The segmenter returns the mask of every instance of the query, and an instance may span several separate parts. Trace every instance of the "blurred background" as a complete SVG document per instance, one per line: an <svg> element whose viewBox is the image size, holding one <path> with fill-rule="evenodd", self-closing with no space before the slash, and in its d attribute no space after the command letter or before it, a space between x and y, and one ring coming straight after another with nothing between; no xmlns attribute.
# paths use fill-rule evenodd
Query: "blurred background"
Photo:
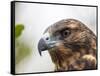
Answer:
<svg viewBox="0 0 100 76"><path fill-rule="evenodd" d="M42 51L42 56L39 55L37 47L38 42L42 35L45 29L52 24L60 20L69 18L73 18L79 20L85 24L96 34L96 8L94 7L90 7L76 6L60 5L44 4L26 3L16 3L15 6L15 21L16 27L19 26L16 30L20 31L20 32L19 36L16 36L16 54L16 73L24 73L41 72L46 72L53 71L54 69L54 64L53 64L49 55L47 51L43 52Z"/></svg>

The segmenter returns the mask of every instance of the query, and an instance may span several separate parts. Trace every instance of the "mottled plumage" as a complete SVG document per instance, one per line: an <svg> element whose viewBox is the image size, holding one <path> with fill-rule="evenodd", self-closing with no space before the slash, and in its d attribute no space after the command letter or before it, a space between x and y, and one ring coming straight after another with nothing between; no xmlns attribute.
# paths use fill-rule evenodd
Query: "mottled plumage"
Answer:
<svg viewBox="0 0 100 76"><path fill-rule="evenodd" d="M46 33L50 34L45 36L40 40L38 47L41 55L41 51L49 50L48 51L51 57L52 61L55 65L55 71L61 71L78 70L85 70L96 69L97 67L97 58L95 57L97 57L96 53L97 55L96 48L96 37L95 35L86 25L79 21L74 19L66 19L59 21L55 23L49 27L45 30L44 34Z"/></svg>

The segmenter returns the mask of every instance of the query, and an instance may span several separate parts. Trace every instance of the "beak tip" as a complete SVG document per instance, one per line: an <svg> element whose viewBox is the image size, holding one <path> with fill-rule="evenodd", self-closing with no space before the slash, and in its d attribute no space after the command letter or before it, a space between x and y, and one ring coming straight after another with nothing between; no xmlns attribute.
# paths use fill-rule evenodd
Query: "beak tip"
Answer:
<svg viewBox="0 0 100 76"><path fill-rule="evenodd" d="M42 56L42 54L41 50L37 49L39 50L39 55Z"/></svg>
<svg viewBox="0 0 100 76"><path fill-rule="evenodd" d="M38 44L38 51L40 56L42 56L41 52L42 52Z"/></svg>

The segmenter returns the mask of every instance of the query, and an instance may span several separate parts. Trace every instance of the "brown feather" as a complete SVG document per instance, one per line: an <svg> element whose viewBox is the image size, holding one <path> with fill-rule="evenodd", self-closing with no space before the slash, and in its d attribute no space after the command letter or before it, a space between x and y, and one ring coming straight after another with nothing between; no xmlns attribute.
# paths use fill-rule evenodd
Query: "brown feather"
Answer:
<svg viewBox="0 0 100 76"><path fill-rule="evenodd" d="M97 67L97 62L96 53L97 55L96 48L96 37L95 35L86 25L79 21L74 19L68 19L66 20L62 20L50 26L50 27L44 32L49 31L50 34L53 35L58 32L65 28L67 28L71 30L72 34L68 37L63 39L64 40L59 41L59 45L49 50L50 55L52 60L55 65L55 71L59 71L78 70L93 69L96 69Z"/></svg>

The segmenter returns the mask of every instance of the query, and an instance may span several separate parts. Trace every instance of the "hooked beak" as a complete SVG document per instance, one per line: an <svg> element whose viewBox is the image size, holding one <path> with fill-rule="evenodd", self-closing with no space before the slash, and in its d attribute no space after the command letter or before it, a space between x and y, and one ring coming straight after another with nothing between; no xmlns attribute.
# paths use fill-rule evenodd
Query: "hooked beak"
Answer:
<svg viewBox="0 0 100 76"><path fill-rule="evenodd" d="M47 50L47 48L48 50L47 45L43 38L42 37L39 41L38 45L38 49L40 56L42 55L41 52Z"/></svg>
<svg viewBox="0 0 100 76"><path fill-rule="evenodd" d="M57 41L53 41L55 40L51 38L47 32L45 35L44 33L44 35L39 41L38 45L38 49L40 56L42 55L41 52L44 51L48 50L54 47L56 42Z"/></svg>

